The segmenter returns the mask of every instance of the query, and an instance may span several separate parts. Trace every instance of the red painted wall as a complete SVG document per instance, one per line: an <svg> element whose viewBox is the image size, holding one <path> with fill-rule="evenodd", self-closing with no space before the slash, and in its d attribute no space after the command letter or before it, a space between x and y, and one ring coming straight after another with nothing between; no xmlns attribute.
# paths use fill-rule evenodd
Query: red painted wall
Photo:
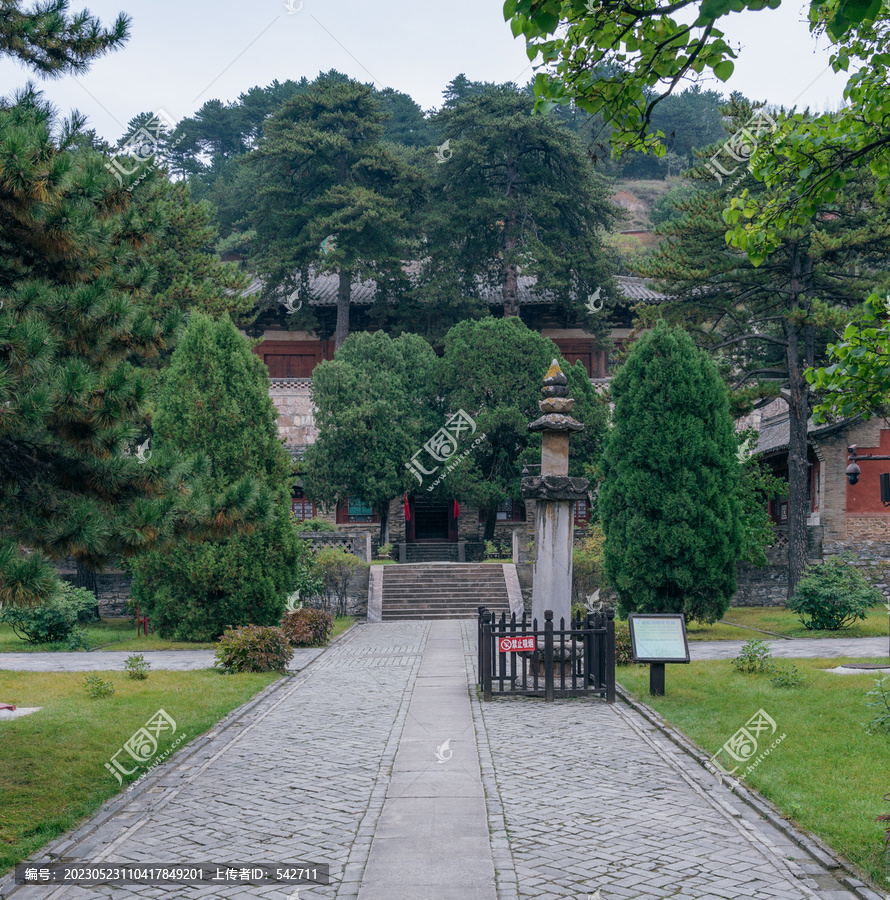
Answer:
<svg viewBox="0 0 890 900"><path fill-rule="evenodd" d="M890 472L890 461L876 461L860 460L858 464L862 470L857 485L851 487L847 481L846 494L846 509L848 513L879 513L890 516L890 507L886 508L882 506L880 496L879 473ZM882 429L880 433L880 447L875 448L858 447L858 455L871 453L885 455L890 455L890 430ZM838 476L844 474L839 471Z"/></svg>

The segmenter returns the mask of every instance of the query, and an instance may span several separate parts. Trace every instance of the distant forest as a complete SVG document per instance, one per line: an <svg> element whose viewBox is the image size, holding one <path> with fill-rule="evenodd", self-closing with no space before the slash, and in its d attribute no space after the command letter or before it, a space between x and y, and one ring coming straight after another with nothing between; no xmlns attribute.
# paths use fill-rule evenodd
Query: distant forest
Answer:
<svg viewBox="0 0 890 900"><path fill-rule="evenodd" d="M161 135L158 154L174 177L188 180L194 200L209 200L215 210L222 239L234 232L245 208L245 186L239 183L240 162L259 144L265 122L286 102L308 90L312 82L305 77L298 81L290 80L250 88L233 102L207 101L193 116L181 119L174 132ZM550 114L562 120L581 139L599 174L615 178L659 180L679 175L694 165L696 154L726 139L728 120L721 110L729 100L718 92L695 87L664 99L655 109L652 123L666 135L667 153L660 159L651 154L629 153L618 160L612 160L608 131L597 116L592 116L575 107L556 107ZM424 111L410 95L390 88L372 90L379 104L389 117L385 124L384 141L413 150L435 149L442 140L436 125L436 110ZM462 74L451 81L443 92L443 109L451 108L493 87L493 83L472 81ZM127 134L120 137L119 147L152 116L146 111L130 121ZM350 81L348 75L332 70L320 77ZM515 90L533 98L531 83ZM742 95L732 94L731 100L744 103Z"/></svg>

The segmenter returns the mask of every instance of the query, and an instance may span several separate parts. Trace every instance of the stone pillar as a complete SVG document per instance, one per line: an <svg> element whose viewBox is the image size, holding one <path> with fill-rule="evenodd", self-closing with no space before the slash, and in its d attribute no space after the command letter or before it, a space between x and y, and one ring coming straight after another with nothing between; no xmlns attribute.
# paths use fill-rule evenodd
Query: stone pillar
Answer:
<svg viewBox="0 0 890 900"><path fill-rule="evenodd" d="M543 395L545 399L538 403L543 416L528 426L529 431L542 431L542 459L540 476L524 477L522 481L522 498L536 500L535 535L535 557L533 573L532 616L538 620L538 627L543 628L545 611L552 610L555 629L559 629L562 618L569 627L571 611L572 563L574 517L573 512L575 500L586 499L589 483L586 479L568 477L569 434L583 430L584 426L569 416L575 401L567 396L567 379L554 359L544 379Z"/></svg>

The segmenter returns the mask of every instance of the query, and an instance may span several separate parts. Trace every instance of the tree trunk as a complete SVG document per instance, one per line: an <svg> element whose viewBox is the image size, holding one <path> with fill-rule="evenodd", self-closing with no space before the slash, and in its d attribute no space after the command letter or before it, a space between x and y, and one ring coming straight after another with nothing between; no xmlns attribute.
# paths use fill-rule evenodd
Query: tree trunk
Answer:
<svg viewBox="0 0 890 900"><path fill-rule="evenodd" d="M504 316L509 317L513 316L518 317L520 313L518 297L517 270L516 265L511 263L506 268L502 292ZM511 242L515 245L515 241Z"/></svg>
<svg viewBox="0 0 890 900"><path fill-rule="evenodd" d="M493 540L497 519L497 507L495 506L486 509L486 518L483 539L485 541Z"/></svg>
<svg viewBox="0 0 890 900"><path fill-rule="evenodd" d="M381 545L389 543L390 525L390 516L389 514L390 504L386 502L383 507L378 511L380 516L380 532L379 541Z"/></svg>
<svg viewBox="0 0 890 900"><path fill-rule="evenodd" d="M348 336L349 331L352 271L340 271L339 276L337 307L337 315L335 335L335 352L340 348Z"/></svg>
<svg viewBox="0 0 890 900"><path fill-rule="evenodd" d="M504 313L504 317L519 316L520 312L518 297L518 276L517 267L512 258L512 254L518 244L517 229L517 211L515 207L507 215L504 230L505 268L504 279L502 287L502 296ZM513 186L518 176L517 166L511 151L508 151L506 174L506 196L511 198Z"/></svg>
<svg viewBox="0 0 890 900"><path fill-rule="evenodd" d="M804 356L809 357L813 350L812 326L789 323L787 327L787 359L790 400L789 404L788 501L788 600L792 595L807 563L808 555L808 537L807 530L808 442L807 423L809 415L809 386L804 376ZM801 260L796 251L792 264L791 294L792 310L798 309L801 290Z"/></svg>
<svg viewBox="0 0 890 900"><path fill-rule="evenodd" d="M502 296L504 313L504 317L519 316L520 310L518 296L518 275L516 263L509 261L505 268L504 279L502 287ZM516 218L516 212L512 211L509 215L505 232L505 256L509 259L518 242L515 232Z"/></svg>
<svg viewBox="0 0 890 900"><path fill-rule="evenodd" d="M94 609L94 614L97 620L99 617L99 608L98 604L99 594L99 589L97 573L80 559L76 559L76 572L74 582L75 586L79 588L84 588L92 592L97 597L97 603Z"/></svg>

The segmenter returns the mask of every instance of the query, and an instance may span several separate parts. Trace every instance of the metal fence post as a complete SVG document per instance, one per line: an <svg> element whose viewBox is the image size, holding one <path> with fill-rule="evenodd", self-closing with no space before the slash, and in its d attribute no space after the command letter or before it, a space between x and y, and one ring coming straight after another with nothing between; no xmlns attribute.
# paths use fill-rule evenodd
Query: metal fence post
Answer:
<svg viewBox="0 0 890 900"><path fill-rule="evenodd" d="M481 688L482 684L482 671L483 673L482 660L483 653L482 646L483 636L482 617L486 607L481 605L478 608L477 631L477 661L478 683Z"/></svg>
<svg viewBox="0 0 890 900"><path fill-rule="evenodd" d="M544 656L545 678L545 702L552 702L554 699L554 656L553 633L553 611L548 609L545 613L545 645Z"/></svg>
<svg viewBox="0 0 890 900"><path fill-rule="evenodd" d="M615 687L616 677L615 642L615 626L614 619L615 613L613 609L609 609L606 614L606 639L605 644L606 690L606 699L607 703L614 703L616 691Z"/></svg>
<svg viewBox="0 0 890 900"><path fill-rule="evenodd" d="M485 610L482 614L482 677L483 697L486 702L492 700L492 655L491 619L492 614Z"/></svg>

